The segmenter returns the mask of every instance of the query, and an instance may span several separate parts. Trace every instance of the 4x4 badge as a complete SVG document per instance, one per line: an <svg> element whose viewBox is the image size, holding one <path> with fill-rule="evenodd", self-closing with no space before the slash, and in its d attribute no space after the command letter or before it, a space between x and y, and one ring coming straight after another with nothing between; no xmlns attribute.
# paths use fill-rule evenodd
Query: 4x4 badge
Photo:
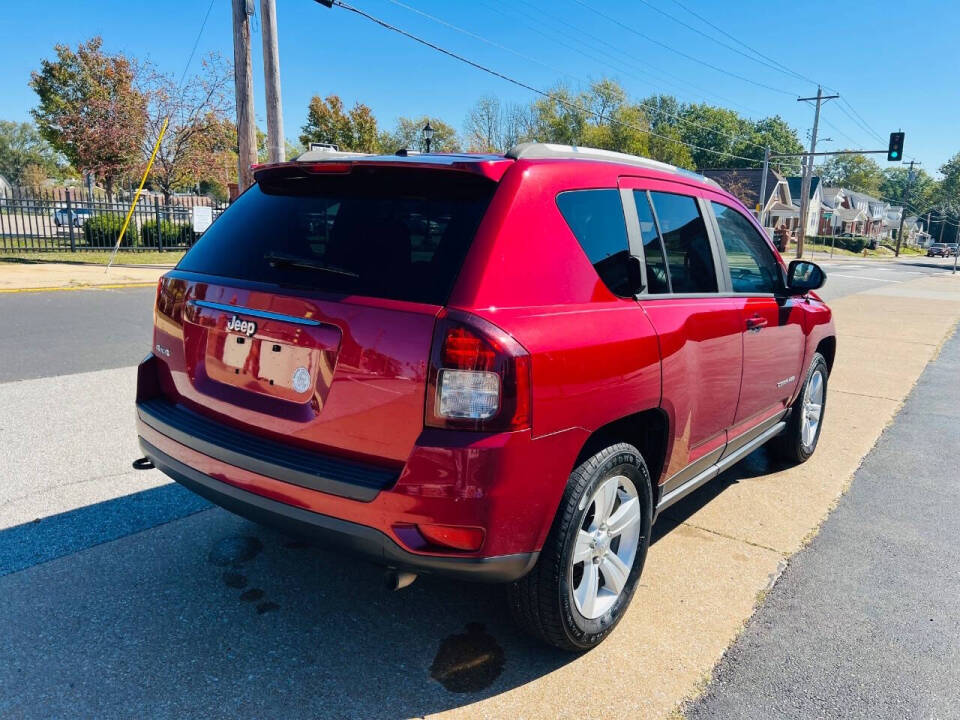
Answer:
<svg viewBox="0 0 960 720"><path fill-rule="evenodd" d="M228 322L225 330L238 332L244 334L248 337L252 337L256 333L257 327L255 321L240 320L237 315L233 315Z"/></svg>

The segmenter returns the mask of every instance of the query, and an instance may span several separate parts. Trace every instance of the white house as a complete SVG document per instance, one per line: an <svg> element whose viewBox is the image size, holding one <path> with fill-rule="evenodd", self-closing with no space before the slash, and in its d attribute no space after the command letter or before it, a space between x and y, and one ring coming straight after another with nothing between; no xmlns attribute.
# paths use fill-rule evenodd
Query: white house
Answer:
<svg viewBox="0 0 960 720"><path fill-rule="evenodd" d="M823 201L823 189L819 176L812 176L809 194L809 201L807 209L806 230L806 235L814 235L819 234L819 222ZM793 222L790 226L795 228L799 226L800 209L802 194L802 176L791 176L787 178L793 210L792 214L785 215L792 218Z"/></svg>

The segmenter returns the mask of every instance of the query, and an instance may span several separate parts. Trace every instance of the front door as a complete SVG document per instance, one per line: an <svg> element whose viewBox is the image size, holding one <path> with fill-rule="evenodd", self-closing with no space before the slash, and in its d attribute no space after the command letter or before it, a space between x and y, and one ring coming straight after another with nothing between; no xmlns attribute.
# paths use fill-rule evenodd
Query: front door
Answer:
<svg viewBox="0 0 960 720"><path fill-rule="evenodd" d="M803 300L784 296L784 271L771 245L749 218L735 207L713 200L711 204L729 272L731 290L740 310L743 345L743 374L734 423L730 433L731 445L738 436L743 436L780 414L788 405L800 381L804 344L802 315L796 305Z"/></svg>

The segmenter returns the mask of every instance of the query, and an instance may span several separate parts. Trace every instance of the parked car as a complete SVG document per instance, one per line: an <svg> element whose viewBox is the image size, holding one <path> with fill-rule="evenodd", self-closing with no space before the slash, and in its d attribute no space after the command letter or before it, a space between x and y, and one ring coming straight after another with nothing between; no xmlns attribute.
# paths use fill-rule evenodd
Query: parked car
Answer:
<svg viewBox="0 0 960 720"><path fill-rule="evenodd" d="M946 244L940 243L934 243L928 247L926 255L928 257L947 257L949 254L949 250Z"/></svg>
<svg viewBox="0 0 960 720"><path fill-rule="evenodd" d="M579 652L599 644L621 619L636 589L657 515L762 445L793 462L804 462L816 450L836 344L830 310L816 294L826 275L812 262L795 260L787 267L746 207L712 181L662 163L606 151L527 143L503 155L352 156L321 160L318 153L256 170L256 184L232 204L158 286L152 354L138 367L137 428L143 453L156 467L195 492L240 515L365 555L393 569L391 579L400 588L422 572L507 584L510 608L521 626L548 643Z"/></svg>
<svg viewBox="0 0 960 720"><path fill-rule="evenodd" d="M82 227L85 223L93 214L92 210L85 208L73 208L69 210L65 208L58 208L53 212L53 217L56 227L66 226L72 223L74 227Z"/></svg>
<svg viewBox="0 0 960 720"><path fill-rule="evenodd" d="M948 256L954 257L960 256L960 246L956 243L945 244L948 251Z"/></svg>

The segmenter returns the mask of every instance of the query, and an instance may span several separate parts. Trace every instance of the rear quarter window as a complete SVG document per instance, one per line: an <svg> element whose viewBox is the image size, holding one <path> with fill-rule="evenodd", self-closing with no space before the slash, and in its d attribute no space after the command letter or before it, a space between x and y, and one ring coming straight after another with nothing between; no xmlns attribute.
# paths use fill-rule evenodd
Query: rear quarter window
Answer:
<svg viewBox="0 0 960 720"><path fill-rule="evenodd" d="M559 194L556 199L559 210L600 278L612 293L621 297L632 297L634 290L630 277L629 266L630 254L621 198L618 190L614 189L570 190Z"/></svg>

